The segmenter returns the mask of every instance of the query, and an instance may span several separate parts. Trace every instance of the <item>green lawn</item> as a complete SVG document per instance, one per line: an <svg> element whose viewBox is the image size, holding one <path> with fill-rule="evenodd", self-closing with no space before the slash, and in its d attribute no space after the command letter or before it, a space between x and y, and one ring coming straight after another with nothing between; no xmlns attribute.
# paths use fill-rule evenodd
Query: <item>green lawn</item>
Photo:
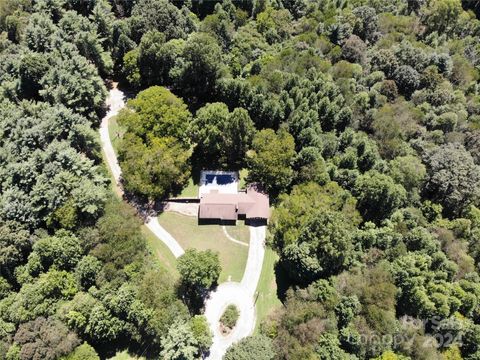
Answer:
<svg viewBox="0 0 480 360"><path fill-rule="evenodd" d="M188 182L184 189L182 191L178 196L179 197L193 197L197 198L198 196L199 188L198 184L194 184L193 179L191 178L189 178Z"/></svg>
<svg viewBox="0 0 480 360"><path fill-rule="evenodd" d="M108 360L145 360L145 358L143 357L138 357L130 355L126 350L125 351L119 352L113 357Z"/></svg>
<svg viewBox="0 0 480 360"><path fill-rule="evenodd" d="M119 143L125 132L125 129L118 125L116 118L117 117L114 117L109 120L109 134L115 154L118 156L117 150L118 148Z"/></svg>
<svg viewBox="0 0 480 360"><path fill-rule="evenodd" d="M147 242L148 247L158 261L159 266L177 279L179 276L178 272L176 268L176 259L166 245L159 239L144 225L142 225L142 232Z"/></svg>
<svg viewBox="0 0 480 360"><path fill-rule="evenodd" d="M237 221L237 225L235 226L226 226L226 230L228 234L232 237L237 240L245 243L249 243L250 234L249 231L248 227L245 226L242 221Z"/></svg>
<svg viewBox="0 0 480 360"><path fill-rule="evenodd" d="M244 189L246 186L246 178L248 175L248 170L246 169L241 169L239 172L239 189Z"/></svg>
<svg viewBox="0 0 480 360"><path fill-rule="evenodd" d="M219 279L219 284L228 280L230 275L232 281L240 281L243 275L246 263L248 252L248 247L237 244L227 239L220 225L198 225L197 218L185 216L180 214L166 212L159 216L159 222L180 244L184 249L193 248L201 250L210 249L219 253L219 256L222 267L222 272ZM243 239L248 238L248 228L239 222L238 229L235 229L235 234L242 234L238 236ZM228 232L233 236L231 232L231 227Z"/></svg>
<svg viewBox="0 0 480 360"><path fill-rule="evenodd" d="M257 319L255 332L259 332L259 326L264 319L276 309L283 305L277 297L277 287L274 267L278 259L278 255L271 248L267 247L266 250L261 274L257 288L258 297L256 303Z"/></svg>

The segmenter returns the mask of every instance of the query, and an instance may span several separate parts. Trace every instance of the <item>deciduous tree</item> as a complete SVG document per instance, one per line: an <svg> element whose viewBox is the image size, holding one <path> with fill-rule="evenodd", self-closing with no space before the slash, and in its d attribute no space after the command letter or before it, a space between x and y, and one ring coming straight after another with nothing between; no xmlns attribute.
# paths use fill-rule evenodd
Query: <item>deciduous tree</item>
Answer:
<svg viewBox="0 0 480 360"><path fill-rule="evenodd" d="M175 88L186 97L193 100L198 99L206 101L210 99L217 81L221 77L222 69L222 56L221 49L214 38L207 34L203 33L197 33L192 35L187 39L182 55L182 60L177 68L172 70Z"/></svg>
<svg viewBox="0 0 480 360"><path fill-rule="evenodd" d="M271 129L266 129L257 133L254 138L251 151L248 154L249 181L258 182L274 195L286 190L293 178L293 171L292 167L295 154L294 138L283 128L276 133Z"/></svg>
<svg viewBox="0 0 480 360"><path fill-rule="evenodd" d="M144 143L148 144L150 138L155 137L159 138L166 137L172 137L179 140L180 142L187 143L186 132L190 124L191 118L191 114L182 99L176 96L166 88L158 86L154 86L140 92L136 97L128 102L128 108L119 114L118 123L125 127L128 133L131 133L141 138Z"/></svg>
<svg viewBox="0 0 480 360"><path fill-rule="evenodd" d="M354 194L358 201L357 206L365 220L379 222L384 219L389 217L396 209L403 205L406 199L406 192L403 186L395 183L392 178L386 175L373 170L358 177L354 189Z"/></svg>
<svg viewBox="0 0 480 360"><path fill-rule="evenodd" d="M224 360L248 360L253 358L260 360L273 360L276 355L272 342L269 338L263 335L255 335L246 338L233 345L229 348L224 356Z"/></svg>
<svg viewBox="0 0 480 360"><path fill-rule="evenodd" d="M339 273L343 269L348 266L350 261L352 260L353 250L351 238L351 230L345 220L341 213L324 211L322 210L311 214L310 220L300 228L300 232L297 241L286 246L283 250L281 260L283 265L292 279L298 282L307 283L317 279L321 276L327 276Z"/></svg>
<svg viewBox="0 0 480 360"><path fill-rule="evenodd" d="M230 112L225 104L221 103L208 104L198 110L190 130L193 140L196 144L196 157L200 163L216 164L221 167L233 169L239 169L244 165L247 150L251 147L252 142L255 132L255 127L247 111L242 108L237 108Z"/></svg>
<svg viewBox="0 0 480 360"><path fill-rule="evenodd" d="M198 354L198 344L191 329L187 323L183 322L178 322L173 324L166 335L162 338L161 343L163 348L160 354L163 359L168 360L193 360L197 358Z"/></svg>
<svg viewBox="0 0 480 360"><path fill-rule="evenodd" d="M211 251L212 250L200 251L193 249L189 249L179 259L177 266L181 277L181 281L191 286L201 289L208 289L217 282L221 269L218 254Z"/></svg>
<svg viewBox="0 0 480 360"><path fill-rule="evenodd" d="M188 162L191 152L187 149L175 139L170 137L160 138L154 137L150 139L150 145L145 145L140 138L132 134L127 133L122 141L119 151L119 159L122 170L123 185L127 191L144 196L151 200L164 197L177 192L184 186L190 176L190 170Z"/></svg>
<svg viewBox="0 0 480 360"><path fill-rule="evenodd" d="M8 279L12 279L15 267L21 264L25 261L29 251L30 251L35 238L19 223L11 221L5 222L0 222L0 267L1 275Z"/></svg>
<svg viewBox="0 0 480 360"><path fill-rule="evenodd" d="M52 318L47 318L40 317L35 320L22 324L15 335L15 342L21 346L20 355L20 359L38 359L53 360L58 358L71 352L80 342L76 334L72 332L61 322Z"/></svg>
<svg viewBox="0 0 480 360"><path fill-rule="evenodd" d="M461 214L462 210L471 204L477 204L480 200L480 167L474 163L472 156L461 145L455 144L447 144L431 150L425 156L424 160L427 167L427 177L424 189L425 193L430 199L443 205L445 212L449 215L456 215Z"/></svg>

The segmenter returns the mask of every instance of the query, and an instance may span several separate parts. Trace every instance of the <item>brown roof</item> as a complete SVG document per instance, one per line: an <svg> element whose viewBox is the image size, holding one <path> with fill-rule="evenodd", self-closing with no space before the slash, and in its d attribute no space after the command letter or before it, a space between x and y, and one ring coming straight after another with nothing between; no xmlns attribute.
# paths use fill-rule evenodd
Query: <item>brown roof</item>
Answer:
<svg viewBox="0 0 480 360"><path fill-rule="evenodd" d="M204 205L200 204L199 211L199 218L204 219L208 219L231 220L236 220L238 216L237 215L236 208L234 204L212 204Z"/></svg>
<svg viewBox="0 0 480 360"><path fill-rule="evenodd" d="M199 218L204 219L234 220L238 219L238 215L244 215L248 219L268 219L270 214L268 196L262 193L258 192L254 188L249 188L246 192L242 192L235 194L207 193L200 199Z"/></svg>
<svg viewBox="0 0 480 360"><path fill-rule="evenodd" d="M252 189L248 189L247 194L250 198L254 199L254 205L247 210L246 217L252 219L259 218L268 219L270 215L269 200L268 196L262 193L256 191Z"/></svg>

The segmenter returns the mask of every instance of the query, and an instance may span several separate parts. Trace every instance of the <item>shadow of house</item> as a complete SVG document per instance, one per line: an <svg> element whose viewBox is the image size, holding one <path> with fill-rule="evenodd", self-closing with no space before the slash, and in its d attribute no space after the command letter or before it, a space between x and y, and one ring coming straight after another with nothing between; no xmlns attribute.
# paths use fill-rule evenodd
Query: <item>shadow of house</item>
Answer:
<svg viewBox="0 0 480 360"><path fill-rule="evenodd" d="M199 216L198 221L198 225L214 225L231 226L235 226L236 224L236 220L230 220L210 219L201 219Z"/></svg>

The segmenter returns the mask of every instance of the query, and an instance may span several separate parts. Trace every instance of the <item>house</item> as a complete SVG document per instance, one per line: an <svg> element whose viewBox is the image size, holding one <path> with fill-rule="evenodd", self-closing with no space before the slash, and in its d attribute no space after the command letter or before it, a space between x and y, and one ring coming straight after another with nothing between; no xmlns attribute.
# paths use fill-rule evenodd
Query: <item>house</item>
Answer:
<svg viewBox="0 0 480 360"><path fill-rule="evenodd" d="M249 222L266 222L270 216L269 201L268 195L261 192L253 185L248 187L246 191L237 191L237 183L233 187L231 183L225 183L227 178L238 182L238 174L230 172L210 172L206 171L202 172L201 179L205 179L205 183L201 183L199 196L200 200L198 217L200 222L218 222L227 223L234 222L238 219L243 219Z"/></svg>

